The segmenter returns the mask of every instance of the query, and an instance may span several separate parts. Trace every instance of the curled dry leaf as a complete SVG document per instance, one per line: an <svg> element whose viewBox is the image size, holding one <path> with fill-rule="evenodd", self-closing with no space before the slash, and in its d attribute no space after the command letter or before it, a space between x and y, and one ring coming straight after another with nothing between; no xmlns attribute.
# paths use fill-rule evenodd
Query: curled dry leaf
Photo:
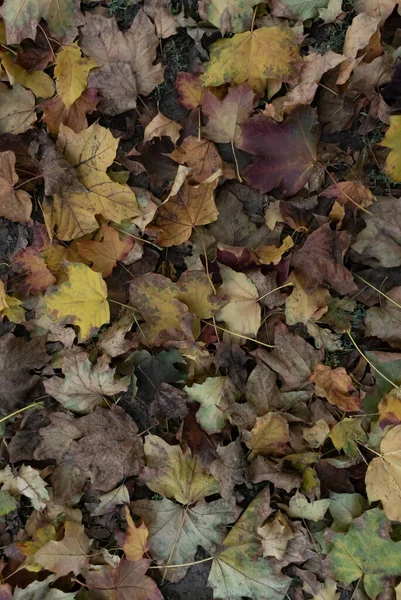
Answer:
<svg viewBox="0 0 401 600"><path fill-rule="evenodd" d="M343 367L339 367L333 370L328 365L318 364L315 368L314 372L310 379L310 381L315 383L315 390L318 396L326 398L332 405L336 406L345 411L357 411L361 410L361 401L363 396L358 391L353 384L351 378Z"/></svg>

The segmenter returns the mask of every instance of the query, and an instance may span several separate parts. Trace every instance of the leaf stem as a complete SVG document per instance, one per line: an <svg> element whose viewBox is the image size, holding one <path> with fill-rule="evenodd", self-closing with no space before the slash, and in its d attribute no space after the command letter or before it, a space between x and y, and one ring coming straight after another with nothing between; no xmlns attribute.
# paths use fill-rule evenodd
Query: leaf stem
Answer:
<svg viewBox="0 0 401 600"><path fill-rule="evenodd" d="M12 418L17 415L28 410L37 406L43 405L43 401L37 401L12 413L0 419L0 423L4 422L11 418ZM44 396L47 397L51 397L49 396Z"/></svg>
<svg viewBox="0 0 401 600"><path fill-rule="evenodd" d="M360 354L366 361L371 367L376 372L389 383L394 387L392 388L400 389L400 386L397 385L383 374L366 356L359 347L355 341L350 331L351 330L347 330L347 334L353 344L357 350Z"/></svg>

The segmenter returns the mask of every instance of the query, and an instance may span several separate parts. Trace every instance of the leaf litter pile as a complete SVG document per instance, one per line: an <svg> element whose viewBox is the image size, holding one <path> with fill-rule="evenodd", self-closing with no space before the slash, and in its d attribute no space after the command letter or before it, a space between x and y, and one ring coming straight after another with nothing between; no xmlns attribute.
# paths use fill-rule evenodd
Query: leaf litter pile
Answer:
<svg viewBox="0 0 401 600"><path fill-rule="evenodd" d="M397 0L212 0L175 2L164 0L3 0L0 9L0 547L0 600L238 600L245 598L264 600L401 600L401 113L401 11Z"/></svg>

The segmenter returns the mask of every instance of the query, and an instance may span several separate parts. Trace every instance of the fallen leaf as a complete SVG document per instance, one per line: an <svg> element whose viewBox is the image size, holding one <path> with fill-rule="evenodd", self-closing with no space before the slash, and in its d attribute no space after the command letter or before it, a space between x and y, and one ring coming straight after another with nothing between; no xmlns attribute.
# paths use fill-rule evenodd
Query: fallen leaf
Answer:
<svg viewBox="0 0 401 600"><path fill-rule="evenodd" d="M56 540L56 530L54 524L50 524L40 527L33 532L31 540L16 543L20 552L27 557L23 563L23 568L34 573L43 570L42 565L36 562L35 559L36 552L41 548L49 541Z"/></svg>
<svg viewBox="0 0 401 600"><path fill-rule="evenodd" d="M124 551L125 555L128 560L133 562L142 559L143 555L150 548L147 541L149 533L147 526L143 523L137 527L136 527L129 510L128 507L125 507L125 518L127 522L127 528L124 533L120 533L116 534L116 538L121 547Z"/></svg>
<svg viewBox="0 0 401 600"><path fill-rule="evenodd" d="M89 557L88 555L91 544L91 540L87 537L84 531L84 526L71 521L66 521L64 525L64 538L60 541L49 541L41 548L37 552L34 559L46 569L55 573L58 578L67 575L72 572L76 575L86 572L89 564Z"/></svg>
<svg viewBox="0 0 401 600"><path fill-rule="evenodd" d="M344 181L342 182L338 182L330 186L323 191L322 196L328 198L335 198L336 201L347 208L351 210L352 214L356 215L358 211L358 207L367 208L375 202L375 197L370 190L363 185L363 184L352 181Z"/></svg>
<svg viewBox="0 0 401 600"><path fill-rule="evenodd" d="M367 443L367 436L365 431L362 427L362 417L357 417L355 418L345 418L335 424L330 433L329 436L333 443L334 447L338 450L343 450L349 457L357 457L359 454L359 449L357 445Z"/></svg>
<svg viewBox="0 0 401 600"><path fill-rule="evenodd" d="M362 495L357 493L353 494L330 492L330 501L329 511L334 521L332 528L338 531L347 531L353 520L362 515L368 508L368 502Z"/></svg>
<svg viewBox="0 0 401 600"><path fill-rule="evenodd" d="M347 533L338 533L333 536L333 547L328 556L332 573L336 579L347 585L358 579L362 578L364 588L369 598L373 599L382 591L386 577L397 576L401 573L401 544L391 540L389 534L390 524L383 511L378 508L375 508L366 512L352 523ZM381 560L377 561L380 555Z"/></svg>
<svg viewBox="0 0 401 600"><path fill-rule="evenodd" d="M132 238L128 237L121 240L117 231L112 227L106 224L101 229L102 241L94 240L87 240L77 243L78 250L81 256L85 259L92 262L91 268L95 271L101 273L103 277L108 277L112 272L118 261L122 260L132 248L134 244Z"/></svg>
<svg viewBox="0 0 401 600"><path fill-rule="evenodd" d="M397 241L401 239L400 198L384 197L378 197L377 201L369 210L371 214L367 215L362 213L364 219L366 223L366 227L359 232L355 242L350 247L361 255L361 261L367 261L369 265L369 259L376 259L380 265L387 268L396 267L401 266L401 244Z"/></svg>
<svg viewBox="0 0 401 600"><path fill-rule="evenodd" d="M226 96L223 100L218 99L214 94L207 92L203 98L202 103L202 113L208 117L207 125L203 129L206 136L213 141L219 143L230 143L235 144L241 137L241 130L240 125L248 119L253 109L253 101L255 95L248 84L243 84L229 89Z"/></svg>
<svg viewBox="0 0 401 600"><path fill-rule="evenodd" d="M30 397L33 397L35 388L40 381L40 377L32 372L43 367L50 361L50 356L46 353L45 337L36 337L27 342L24 337L16 337L13 333L9 333L1 337L0 352L0 412L6 415L13 411Z"/></svg>
<svg viewBox="0 0 401 600"><path fill-rule="evenodd" d="M178 102L183 106L188 109L196 108L202 104L204 92L204 89L199 78L187 72L178 72L175 83L179 98Z"/></svg>
<svg viewBox="0 0 401 600"><path fill-rule="evenodd" d="M53 96L55 89L54 83L50 76L43 71L35 71L29 72L13 61L12 53L2 53L1 64L7 74L10 84L13 85L18 84L32 91L36 97L47 98Z"/></svg>
<svg viewBox="0 0 401 600"><path fill-rule="evenodd" d="M263 115L257 115L242 124L241 128L242 134L241 140L237 144L240 149L257 157L257 160L244 171L244 176L248 182L262 192L266 192L274 188L280 188L284 196L294 196L308 181L316 164L317 156L317 145L319 137L318 120L316 110L309 107L301 107L293 111L282 124L272 119Z"/></svg>
<svg viewBox="0 0 401 600"><path fill-rule="evenodd" d="M6 26L7 44L18 44L25 38L35 39L37 25L39 24L40 19L45 19L51 33L60 40L68 43L73 41L77 34L77 27L84 24L84 17L80 10L79 0L61 0L55 4L55 0L34 0L29 6L29 11L25 0L7 0L3 5L0 11Z"/></svg>
<svg viewBox="0 0 401 600"><path fill-rule="evenodd" d="M299 58L296 34L288 28L280 26L268 27L236 34L232 37L216 41L210 48L210 59L206 64L206 70L201 79L205 87L215 87L228 83L234 86L247 82L255 93L263 95L269 84L269 80L290 81L294 71L294 67ZM270 49L266 53L266 47Z"/></svg>
<svg viewBox="0 0 401 600"><path fill-rule="evenodd" d="M281 455L286 452L287 445L290 440L288 423L279 413L269 413L262 417L257 417L255 425L251 432L244 432L242 437L246 445L251 451L249 458L250 461L259 454L266 455L274 454Z"/></svg>
<svg viewBox="0 0 401 600"><path fill-rule="evenodd" d="M311 382L315 383L315 391L318 396L326 398L332 405L337 406L342 410L347 411L358 411L362 409L361 402L362 398L360 393L353 384L351 378L343 367L332 369L328 365L318 364L315 369L310 379Z"/></svg>
<svg viewBox="0 0 401 600"><path fill-rule="evenodd" d="M138 434L138 428L132 418L120 407L112 404L110 409L97 408L91 413L75 420L74 425L80 430L80 440L74 440L64 457L64 461L61 465L61 470L65 470L66 478L70 478L67 467L71 465L84 475L84 483L89 476L93 489L109 492L128 477L137 476L143 465L143 444L142 439ZM55 486L53 472L53 488Z"/></svg>
<svg viewBox="0 0 401 600"><path fill-rule="evenodd" d="M216 598L223 598L227 600L239 600L244 596L261 600L282 600L288 589L291 580L272 564L260 556L260 546L261 542L257 533L257 528L261 526L270 512L269 499L266 489L261 491L250 504L230 531L224 541L213 555L214 557L208 581L208 585L212 587Z"/></svg>
<svg viewBox="0 0 401 600"><path fill-rule="evenodd" d="M46 503L50 498L45 482L40 476L39 472L30 466L22 465L19 470L17 475L13 475L9 464L0 473L0 481L3 485L2 489L3 493L9 491L12 496L18 496L22 495L30 499L32 506L37 510L45 509Z"/></svg>
<svg viewBox="0 0 401 600"><path fill-rule="evenodd" d="M0 87L0 134L8 133L19 134L28 130L36 120L35 105L35 98L32 92L17 84L10 88L1 82Z"/></svg>
<svg viewBox="0 0 401 600"><path fill-rule="evenodd" d="M15 253L12 258L12 266L14 271L24 277L23 282L18 282L18 287L25 296L30 295L36 295L44 293L48 287L56 284L56 279L49 270L44 259L38 255L36 249L29 247L24 250L20 250Z"/></svg>
<svg viewBox="0 0 401 600"><path fill-rule="evenodd" d="M311 448L316 449L321 447L324 443L326 439L330 432L330 429L326 421L322 419L318 419L312 427L308 428L304 428L302 432L302 436L307 442Z"/></svg>
<svg viewBox="0 0 401 600"><path fill-rule="evenodd" d="M112 512L118 506L123 505L128 505L130 501L129 493L127 488L125 485L121 485L107 493L103 494L99 497L99 503L96 507L91 513L91 516L101 516Z"/></svg>
<svg viewBox="0 0 401 600"><path fill-rule="evenodd" d="M346 31L343 48L343 54L348 60L340 65L339 70L339 74L336 83L338 85L342 85L346 83L355 67L359 64L363 57L357 57L359 52L364 50L368 45L370 40L377 30L380 22L380 17L375 17L369 16L365 11L354 17L351 24Z"/></svg>
<svg viewBox="0 0 401 600"><path fill-rule="evenodd" d="M201 405L196 414L197 421L205 431L211 434L220 432L229 418L229 409L232 403L236 401L239 397L239 391L230 380L228 377L209 377L201 384L194 384L190 387L186 386L184 389L190 400L197 402Z"/></svg>
<svg viewBox="0 0 401 600"><path fill-rule="evenodd" d="M221 499L207 503L202 500L189 507L184 507L164 498L160 500L141 500L134 502L133 507L134 512L140 515L149 529L149 547L153 557L160 563L164 565L183 565L194 560L199 545L209 552L224 540L226 530L225 526L236 520L240 511L234 504ZM165 574L166 579L173 582L182 579L189 568L184 566L173 569L166 569ZM172 547L172 540L176 541Z"/></svg>
<svg viewBox="0 0 401 600"><path fill-rule="evenodd" d="M0 516L2 517L13 511L17 507L17 503L15 499L7 491L1 490L0 491ZM1 594L0 597L1 599Z"/></svg>
<svg viewBox="0 0 401 600"><path fill-rule="evenodd" d="M175 34L179 25L179 22L176 16L172 13L171 7L165 4L164 0L145 0L144 6L144 10L154 23L156 28L156 33L159 38L165 39Z"/></svg>
<svg viewBox="0 0 401 600"><path fill-rule="evenodd" d="M156 137L166 136L170 138L174 144L178 141L182 127L180 124L167 117L160 112L149 122L144 131L144 137L143 141L146 142L150 141Z"/></svg>
<svg viewBox="0 0 401 600"><path fill-rule="evenodd" d="M260 350L256 351L259 355L263 363L270 367L279 377L282 383L281 392L304 389L308 384L311 376L316 365L322 360L323 354L315 349L302 338L291 333L284 324L279 324L274 331L274 347L272 351L268 353Z"/></svg>
<svg viewBox="0 0 401 600"><path fill-rule="evenodd" d="M356 4L355 6L357 13L366 13L372 17L381 17L380 25L381 27L394 10L395 6L398 4L398 0L356 0Z"/></svg>
<svg viewBox="0 0 401 600"><path fill-rule="evenodd" d="M40 436L41 440L35 449L33 457L37 460L54 460L59 463L72 444L73 440L78 439L81 434L80 429L77 428L75 419L70 414L55 412L50 415L50 424L46 427L40 428Z"/></svg>
<svg viewBox="0 0 401 600"><path fill-rule="evenodd" d="M61 48L56 57L56 65L54 71L56 78L57 91L66 109L69 110L73 104L87 88L87 84L89 71L98 65L92 60L81 56L81 52L77 42L67 45Z"/></svg>
<svg viewBox="0 0 401 600"><path fill-rule="evenodd" d="M30 216L32 208L31 200L29 195L26 191L19 189L15 190L14 187L18 182L19 178L15 171L15 154L10 150L5 152L0 152L0 216L5 217L13 221L22 222L26 222L30 221Z"/></svg>
<svg viewBox="0 0 401 600"><path fill-rule="evenodd" d="M44 580L32 582L24 588L20 588L17 586L14 591L14 600L74 600L77 592L72 592L66 593L57 588L52 588L48 587L54 582L54 575L51 575ZM4 598L0 595L1 600Z"/></svg>
<svg viewBox="0 0 401 600"><path fill-rule="evenodd" d="M104 401L104 396L113 396L127 390L131 378L127 376L118 380L114 379L115 370L109 367L110 359L107 355L100 356L94 365L85 351L68 353L63 357L61 366L65 378L53 377L45 382L45 388L47 393L52 396L63 406L67 409L80 414L85 414L90 412Z"/></svg>
<svg viewBox="0 0 401 600"><path fill-rule="evenodd" d="M253 13L254 0L245 0L244 2L238 3L232 0L201 0L198 8L200 16L211 23L221 31L222 35L228 32L240 33L249 29L251 24Z"/></svg>
<svg viewBox="0 0 401 600"><path fill-rule="evenodd" d="M169 445L161 438L155 435L149 434L145 439L144 447L147 465L141 474L141 479L152 491L174 499L184 505L191 504L208 496L218 492L218 483L214 478L204 472L196 456L192 456L189 450L183 452L179 445L173 446Z"/></svg>
<svg viewBox="0 0 401 600"><path fill-rule="evenodd" d="M223 167L222 159L213 143L205 139L200 140L192 136L187 136L183 141L180 147L176 149L168 156L181 165L187 165L191 170L191 179L197 183L202 183Z"/></svg>
<svg viewBox="0 0 401 600"><path fill-rule="evenodd" d="M387 425L398 425L401 421L401 400L400 393L398 388L394 388L394 389L384 396L382 400L378 403L379 421L380 427L384 429Z"/></svg>
<svg viewBox="0 0 401 600"><path fill-rule="evenodd" d="M247 482L248 478L247 468L247 462L239 438L225 446L218 446L216 452L218 457L214 460L210 466L210 474L220 483L220 493L225 500L231 501L235 485L240 485Z"/></svg>
<svg viewBox="0 0 401 600"><path fill-rule="evenodd" d="M68 111L59 95L47 101L41 105L43 112L42 119L46 124L50 133L54 135L58 134L61 123L72 129L76 134L88 127L87 113L92 113L95 109L100 99L96 89L92 88L84 91L78 99L73 104Z"/></svg>
<svg viewBox="0 0 401 600"><path fill-rule="evenodd" d="M171 198L157 209L154 221L154 226L162 231L158 238L157 242L165 247L169 247L173 245L178 245L188 240L191 236L193 229L199 226L207 224L217 219L218 213L214 200L214 192L216 185L216 180L209 182L206 181L202 184L195 186L185 182L179 191L177 195Z"/></svg>
<svg viewBox="0 0 401 600"><path fill-rule="evenodd" d="M52 202L46 199L43 206L45 221L49 231L57 226L57 234L61 239L70 240L91 232L99 227L94 215L100 214L106 218L117 222L140 214L135 195L128 186L113 182L106 173L106 169L114 160L118 145L118 140L114 138L109 130L104 128L95 122L92 126L77 134L66 126L61 125L57 141L57 148L61 156L76 168L78 179L87 191L79 193L74 192L61 194L55 194Z"/></svg>
<svg viewBox="0 0 401 600"><path fill-rule="evenodd" d="M278 17L286 17L303 21L317 17L319 9L327 7L328 0L273 0L273 14Z"/></svg>
<svg viewBox="0 0 401 600"><path fill-rule="evenodd" d="M65 268L67 279L63 283L48 290L43 298L43 309L53 321L79 326L79 341L86 341L102 325L110 321L109 306L107 300L107 287L100 274L93 271L83 263L66 263Z"/></svg>
<svg viewBox="0 0 401 600"><path fill-rule="evenodd" d="M318 522L322 520L330 505L330 499L326 499L309 502L305 496L297 492L296 495L292 496L289 503L289 506L278 504L290 517L309 520L314 522Z"/></svg>
<svg viewBox="0 0 401 600"><path fill-rule="evenodd" d="M318 321L328 310L328 304L331 297L329 291L325 288L319 287L314 291L308 294L305 289L306 285L305 276L299 274L294 270L286 281L293 284L291 293L286 300L285 307L286 321L287 325L294 325L297 323L301 323L305 324L311 319Z"/></svg>
<svg viewBox="0 0 401 600"><path fill-rule="evenodd" d="M290 540L295 536L288 522L279 510L272 520L267 522L264 526L257 529L258 534L262 539L263 557L273 556L279 560L282 560L285 554L288 542Z"/></svg>
<svg viewBox="0 0 401 600"><path fill-rule="evenodd" d="M306 292L310 293L318 288L319 284L326 283L342 295L348 294L357 291L357 287L353 280L352 274L343 266L344 257L351 240L351 235L344 231L333 231L330 226L329 222L309 235L303 246L292 254L292 264L299 273L304 276L307 282Z"/></svg>
<svg viewBox="0 0 401 600"><path fill-rule="evenodd" d="M258 301L259 295L257 288L243 273L239 273L224 265L220 265L220 272L223 282L218 290L218 296L225 297L229 299L227 304L216 314L216 320L225 322L228 330L239 337L242 335L252 335L256 337L261 324L261 308Z"/></svg>
<svg viewBox="0 0 401 600"><path fill-rule="evenodd" d="M104 567L100 570L90 570L87 577L87 582L92 591L96 589L96 595L93 600L102 600L106 598L110 598L110 592L114 600L131 600L136 597L139 600L163 600L163 597L158 588L156 583L149 577L145 575L151 562L149 559L143 559L133 562L123 559L122 558L116 568L108 567Z"/></svg>
<svg viewBox="0 0 401 600"><path fill-rule="evenodd" d="M81 49L101 67L92 71L89 78L89 86L98 88L103 98L101 105L106 112L122 113L136 107L137 94L149 95L156 86L163 82L163 68L160 63L154 64L159 43L155 33L154 25L141 8L137 13L130 28L124 33L118 28L117 21L113 18L109 19L102 16L93 14L86 16L86 25L81 29L82 35ZM114 93L118 88L119 94Z"/></svg>
<svg viewBox="0 0 401 600"><path fill-rule="evenodd" d="M267 245L268 246L262 246L256 249L254 253L256 256L258 263L267 265L271 264L275 265L279 264L282 258L284 253L286 252L294 246L294 242L290 236L286 236L283 241L283 243L279 247Z"/></svg>
<svg viewBox="0 0 401 600"><path fill-rule="evenodd" d="M381 442L380 447L380 454L370 462L367 471L365 481L368 498L370 502L381 500L385 514L390 520L401 521L400 501L401 495L401 448L400 444L401 436L401 425L396 425L387 432Z"/></svg>

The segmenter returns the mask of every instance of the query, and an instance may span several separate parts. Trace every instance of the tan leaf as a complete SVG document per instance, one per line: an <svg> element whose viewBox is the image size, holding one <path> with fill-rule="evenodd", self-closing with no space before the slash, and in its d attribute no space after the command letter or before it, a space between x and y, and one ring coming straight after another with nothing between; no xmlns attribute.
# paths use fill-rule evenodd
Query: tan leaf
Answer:
<svg viewBox="0 0 401 600"><path fill-rule="evenodd" d="M41 548L37 552L34 559L46 569L55 573L58 578L73 572L76 576L85 572L89 564L89 551L91 542L84 532L84 526L71 521L66 521L64 526L65 530L64 537L61 541L49 541Z"/></svg>
<svg viewBox="0 0 401 600"><path fill-rule="evenodd" d="M102 241L88 240L76 243L80 254L83 258L92 262L92 269L97 272L101 273L103 277L108 277L112 272L118 261L125 257L133 246L133 240L129 236L121 240L117 231L112 227L106 224L101 229Z"/></svg>
<svg viewBox="0 0 401 600"><path fill-rule="evenodd" d="M166 116L159 112L146 127L144 133L144 142L148 142L156 137L166 136L170 138L175 145L180 136L180 132L182 128L182 126Z"/></svg>
<svg viewBox="0 0 401 600"><path fill-rule="evenodd" d="M309 380L315 383L315 390L317 395L321 397L325 397L332 405L336 406L345 411L357 411L361 410L361 394L354 386L350 377L344 368L340 367L333 369L326 365L318 364Z"/></svg>
<svg viewBox="0 0 401 600"><path fill-rule="evenodd" d="M7 133L19 134L27 131L36 120L35 105L35 98L32 92L17 84L10 88L6 85L0 82L0 134Z"/></svg>
<svg viewBox="0 0 401 600"><path fill-rule="evenodd" d="M289 429L287 421L278 413L269 413L263 417L257 417L255 425L251 432L243 432L243 439L246 445L251 451L249 458L250 460L260 454L265 455L274 454L283 455L289 441Z"/></svg>
<svg viewBox="0 0 401 600"><path fill-rule="evenodd" d="M12 221L25 222L29 221L32 208L30 197L28 193L22 190L14 190L14 186L18 181L18 177L15 171L15 154L10 150L5 152L0 152L0 215Z"/></svg>
<svg viewBox="0 0 401 600"><path fill-rule="evenodd" d="M264 526L257 529L257 532L262 539L263 557L273 556L280 560L282 560L285 554L288 542L295 536L288 522L281 512L279 510L272 520L267 522Z"/></svg>
<svg viewBox="0 0 401 600"><path fill-rule="evenodd" d="M213 143L205 139L201 140L192 136L188 136L184 140L180 147L175 149L169 156L175 161L182 165L186 165L192 169L191 173L191 177L195 182L200 183L207 179L223 167L223 162Z"/></svg>

